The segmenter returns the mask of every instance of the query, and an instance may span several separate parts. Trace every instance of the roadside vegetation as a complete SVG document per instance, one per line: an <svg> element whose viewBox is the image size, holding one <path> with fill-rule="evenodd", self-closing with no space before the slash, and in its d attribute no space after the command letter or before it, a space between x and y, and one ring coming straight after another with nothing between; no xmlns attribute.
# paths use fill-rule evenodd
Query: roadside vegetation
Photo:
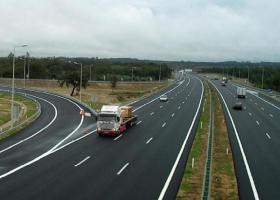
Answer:
<svg viewBox="0 0 280 200"><path fill-rule="evenodd" d="M143 83L139 82L127 83L122 83L120 82L116 83L114 87L112 87L112 83L108 82L102 83L90 83L87 87L82 89L82 101L86 103L96 110L100 109L103 104L110 104L123 105L141 98L147 96L152 93L160 90L168 86L171 83L167 81L160 81L162 82L157 82ZM43 90L64 95L69 96L73 88L65 86L60 87L56 80L26 80L26 87L36 89ZM22 87L25 83L21 80L16 80L14 84L18 87ZM10 84L10 80L0 80L0 84ZM79 100L79 93L74 93L73 97Z"/></svg>
<svg viewBox="0 0 280 200"><path fill-rule="evenodd" d="M228 138L228 134L223 112L217 92L206 83L204 83L205 91L203 102L204 111L202 110L199 123L192 147L190 152L180 187L176 199L202 199L203 185L207 155L208 135L210 119L210 98L209 91L211 91L212 97L212 101L214 108L213 110L214 114L214 126L212 150L212 158L210 180L210 199L238 199L238 190L230 144ZM194 159L194 167L192 165ZM202 121L202 127L200 126Z"/></svg>
<svg viewBox="0 0 280 200"><path fill-rule="evenodd" d="M11 110L11 94L4 92L0 92L0 130L5 131L9 129L11 125L10 123L11 117L10 108ZM18 95L15 95L15 103L21 107L21 110L19 118L17 122L17 124L21 123L22 122L33 115L37 111L37 107L36 103L31 100ZM16 133L19 130L17 130L9 133L10 134L1 135L1 131L0 132L0 140L11 135Z"/></svg>

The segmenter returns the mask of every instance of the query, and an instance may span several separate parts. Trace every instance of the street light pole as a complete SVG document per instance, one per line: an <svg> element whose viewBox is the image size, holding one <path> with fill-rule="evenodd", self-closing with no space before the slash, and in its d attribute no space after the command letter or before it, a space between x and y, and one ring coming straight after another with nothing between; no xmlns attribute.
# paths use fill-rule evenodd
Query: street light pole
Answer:
<svg viewBox="0 0 280 200"><path fill-rule="evenodd" d="M250 79L249 72L249 65L248 68L248 82L247 80L249 86L249 77Z"/></svg>
<svg viewBox="0 0 280 200"><path fill-rule="evenodd" d="M133 66L132 68L132 83L133 81Z"/></svg>
<svg viewBox="0 0 280 200"><path fill-rule="evenodd" d="M11 128L13 128L14 118L14 85L15 79L14 81L15 77L15 58L16 48L19 47L25 47L28 45L22 45L20 46L14 46L13 51L13 62L12 69L13 67L12 71L13 75L12 73L12 93L11 108Z"/></svg>
<svg viewBox="0 0 280 200"><path fill-rule="evenodd" d="M239 82L240 80L240 66L239 68Z"/></svg>
<svg viewBox="0 0 280 200"><path fill-rule="evenodd" d="M27 52L24 59L24 90L26 87L26 64L27 56ZM26 93L25 94L26 96Z"/></svg>
<svg viewBox="0 0 280 200"><path fill-rule="evenodd" d="M92 75L91 71L92 65L90 65L90 81L92 81Z"/></svg>
<svg viewBox="0 0 280 200"><path fill-rule="evenodd" d="M160 64L159 77L159 83L161 80L161 64Z"/></svg>
<svg viewBox="0 0 280 200"><path fill-rule="evenodd" d="M82 102L82 63L80 63L81 70L80 68L81 71L80 72L80 102Z"/></svg>
<svg viewBox="0 0 280 200"><path fill-rule="evenodd" d="M262 69L262 90L263 88L264 76L264 66Z"/></svg>

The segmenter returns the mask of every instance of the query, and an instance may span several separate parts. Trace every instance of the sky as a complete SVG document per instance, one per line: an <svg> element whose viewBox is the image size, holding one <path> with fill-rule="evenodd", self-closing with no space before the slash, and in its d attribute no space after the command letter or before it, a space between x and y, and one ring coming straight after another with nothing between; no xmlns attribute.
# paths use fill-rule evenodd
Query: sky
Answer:
<svg viewBox="0 0 280 200"><path fill-rule="evenodd" d="M90 57L108 58L113 57L127 57L143 59L199 61L227 61L231 60L256 62L263 61L280 61L280 0L274 0L138 0L0 0L0 56L7 56L13 49L14 45L28 44L27 48L15 48L18 56L28 50L32 56L40 57L51 56Z"/></svg>

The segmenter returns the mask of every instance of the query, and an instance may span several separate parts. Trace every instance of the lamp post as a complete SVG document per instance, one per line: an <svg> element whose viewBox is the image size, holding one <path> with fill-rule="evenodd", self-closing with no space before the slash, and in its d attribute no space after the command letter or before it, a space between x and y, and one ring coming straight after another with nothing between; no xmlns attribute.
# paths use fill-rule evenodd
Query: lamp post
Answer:
<svg viewBox="0 0 280 200"><path fill-rule="evenodd" d="M12 93L11 108L11 128L13 127L14 119L14 85L15 79L14 81L15 77L15 58L16 48L21 47L26 47L29 45L23 44L25 45L14 46L13 51L13 63L12 68L13 66L12 72L13 70L12 74L13 72L12 79Z"/></svg>
<svg viewBox="0 0 280 200"><path fill-rule="evenodd" d="M247 81L249 86L249 77L250 79L249 72L249 65L248 68L248 79L247 77L248 80Z"/></svg>
<svg viewBox="0 0 280 200"><path fill-rule="evenodd" d="M161 65L160 63L159 70L159 83L161 80Z"/></svg>
<svg viewBox="0 0 280 200"><path fill-rule="evenodd" d="M132 67L132 76L131 80L133 81L134 74L133 71L135 68L136 67Z"/></svg>
<svg viewBox="0 0 280 200"><path fill-rule="evenodd" d="M264 66L262 69L262 88L263 90L264 82Z"/></svg>

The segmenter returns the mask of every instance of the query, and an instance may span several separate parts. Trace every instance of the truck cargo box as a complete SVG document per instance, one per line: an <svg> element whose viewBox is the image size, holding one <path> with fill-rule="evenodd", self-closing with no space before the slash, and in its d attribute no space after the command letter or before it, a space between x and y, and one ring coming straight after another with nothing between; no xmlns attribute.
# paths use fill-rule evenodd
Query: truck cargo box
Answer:
<svg viewBox="0 0 280 200"><path fill-rule="evenodd" d="M122 117L127 118L131 118L133 115L133 111L131 106L122 106L121 109L121 113Z"/></svg>

